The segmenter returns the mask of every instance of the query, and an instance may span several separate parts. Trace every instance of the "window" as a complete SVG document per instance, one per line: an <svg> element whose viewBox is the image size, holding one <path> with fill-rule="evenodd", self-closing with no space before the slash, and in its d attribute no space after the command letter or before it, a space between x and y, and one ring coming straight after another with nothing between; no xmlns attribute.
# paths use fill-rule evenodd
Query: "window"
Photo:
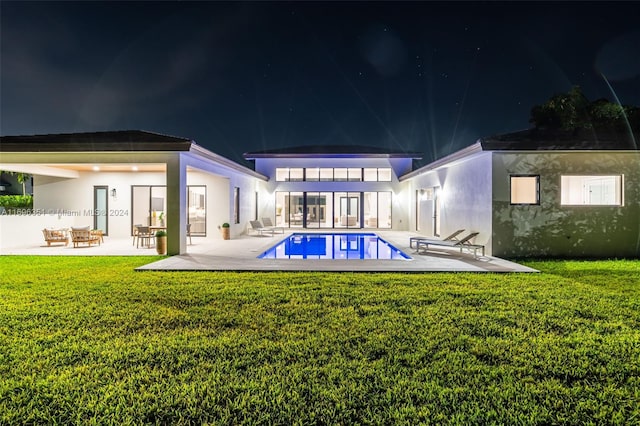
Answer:
<svg viewBox="0 0 640 426"><path fill-rule="evenodd" d="M392 176L391 172L391 168L382 168L378 169L378 181L384 181L389 182L392 180L391 176Z"/></svg>
<svg viewBox="0 0 640 426"><path fill-rule="evenodd" d="M623 205L623 175L612 175L610 176L561 176L561 205Z"/></svg>
<svg viewBox="0 0 640 426"><path fill-rule="evenodd" d="M191 225L191 235L196 236L206 236L206 186L202 185L196 186L188 186L188 204L187 223Z"/></svg>
<svg viewBox="0 0 640 426"><path fill-rule="evenodd" d="M379 180L378 179L377 172L377 168L364 168L364 181L370 182Z"/></svg>
<svg viewBox="0 0 640 426"><path fill-rule="evenodd" d="M320 179L320 169L318 168L309 168L305 169L305 180L308 181L319 181Z"/></svg>
<svg viewBox="0 0 640 426"><path fill-rule="evenodd" d="M347 181L348 179L348 173L346 168L335 168L334 171L334 180L337 181Z"/></svg>
<svg viewBox="0 0 640 426"><path fill-rule="evenodd" d="M510 177L511 195L510 199L511 204L537 205L540 203L539 194L539 175L531 176L521 176L513 175Z"/></svg>
<svg viewBox="0 0 640 426"><path fill-rule="evenodd" d="M289 177L289 169L287 168L277 168L276 171L276 181L280 182L287 181L288 181Z"/></svg>
<svg viewBox="0 0 640 426"><path fill-rule="evenodd" d="M287 181L303 181L303 168L276 168L276 181L280 182Z"/></svg>
<svg viewBox="0 0 640 426"><path fill-rule="evenodd" d="M320 181L333 181L333 168L320 168Z"/></svg>
<svg viewBox="0 0 640 426"><path fill-rule="evenodd" d="M233 213L234 221L235 225L240 223L240 188L238 187L234 187L234 209Z"/></svg>
<svg viewBox="0 0 640 426"><path fill-rule="evenodd" d="M303 169L301 168L291 168L289 174L289 180L292 181L303 181Z"/></svg>
<svg viewBox="0 0 640 426"><path fill-rule="evenodd" d="M348 180L351 181L362 181L362 169L358 168L349 168L348 171Z"/></svg>
<svg viewBox="0 0 640 426"><path fill-rule="evenodd" d="M145 185L131 185L132 206L131 223L132 234L135 225L154 226L158 226L167 225L166 208L166 186L162 185L149 186ZM191 235L206 236L206 218L207 214L206 203L206 186L202 185L187 185L187 224L191 224Z"/></svg>

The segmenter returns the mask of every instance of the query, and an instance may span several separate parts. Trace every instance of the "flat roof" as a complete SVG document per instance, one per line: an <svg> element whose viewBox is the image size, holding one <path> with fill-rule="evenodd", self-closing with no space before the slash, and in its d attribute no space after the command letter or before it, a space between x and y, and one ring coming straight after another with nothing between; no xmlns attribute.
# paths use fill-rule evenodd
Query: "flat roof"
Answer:
<svg viewBox="0 0 640 426"><path fill-rule="evenodd" d="M346 145L308 145L258 151L244 153L243 156L246 160L251 160L261 158L307 158L311 157L316 158L407 158L418 159L422 158L422 153L410 152L393 151L383 148L372 146Z"/></svg>

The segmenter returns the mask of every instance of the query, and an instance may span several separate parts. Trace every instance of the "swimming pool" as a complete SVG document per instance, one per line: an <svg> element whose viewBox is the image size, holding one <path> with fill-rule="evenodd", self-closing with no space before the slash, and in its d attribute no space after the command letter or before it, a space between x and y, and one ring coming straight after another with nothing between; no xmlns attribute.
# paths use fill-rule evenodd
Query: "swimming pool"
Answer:
<svg viewBox="0 0 640 426"><path fill-rule="evenodd" d="M409 256L382 239L378 235L371 233L294 233L286 239L280 242L263 253L257 258L270 259L342 259L346 260L359 259L404 260L412 260Z"/></svg>

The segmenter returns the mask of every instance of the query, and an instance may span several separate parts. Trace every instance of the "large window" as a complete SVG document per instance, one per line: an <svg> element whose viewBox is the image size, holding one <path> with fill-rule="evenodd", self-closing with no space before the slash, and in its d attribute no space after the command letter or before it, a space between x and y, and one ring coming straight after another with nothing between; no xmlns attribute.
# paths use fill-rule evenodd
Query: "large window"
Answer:
<svg viewBox="0 0 640 426"><path fill-rule="evenodd" d="M561 176L561 205L623 205L623 175L610 175L608 176Z"/></svg>
<svg viewBox="0 0 640 426"><path fill-rule="evenodd" d="M510 177L511 195L510 199L512 204L537 205L540 203L539 196L539 176L533 176L529 175L525 176L521 175L513 175Z"/></svg>
<svg viewBox="0 0 640 426"><path fill-rule="evenodd" d="M303 181L304 175L304 168L276 168L276 181Z"/></svg>
<svg viewBox="0 0 640 426"><path fill-rule="evenodd" d="M132 206L131 225L133 230L135 225L152 226L167 226L166 208L167 204L166 199L166 186L162 185L133 185L131 188ZM206 187L202 185L187 185L187 223L191 225L191 234L194 236L206 236Z"/></svg>
<svg viewBox="0 0 640 426"><path fill-rule="evenodd" d="M291 181L347 181L388 182L392 180L392 168L298 168L276 168L276 181L280 182Z"/></svg>
<svg viewBox="0 0 640 426"><path fill-rule="evenodd" d="M276 216L276 225L285 227L324 228L391 228L392 210L392 192L282 192L278 191L275 195Z"/></svg>

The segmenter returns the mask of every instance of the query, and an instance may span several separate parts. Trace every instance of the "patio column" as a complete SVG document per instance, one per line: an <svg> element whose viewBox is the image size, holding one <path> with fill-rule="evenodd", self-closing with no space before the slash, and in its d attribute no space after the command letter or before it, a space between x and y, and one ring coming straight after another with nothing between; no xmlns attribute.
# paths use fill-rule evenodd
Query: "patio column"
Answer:
<svg viewBox="0 0 640 426"><path fill-rule="evenodd" d="M180 152L176 155L172 155L166 164L167 213L167 255L186 254L186 212L187 184L186 161Z"/></svg>

